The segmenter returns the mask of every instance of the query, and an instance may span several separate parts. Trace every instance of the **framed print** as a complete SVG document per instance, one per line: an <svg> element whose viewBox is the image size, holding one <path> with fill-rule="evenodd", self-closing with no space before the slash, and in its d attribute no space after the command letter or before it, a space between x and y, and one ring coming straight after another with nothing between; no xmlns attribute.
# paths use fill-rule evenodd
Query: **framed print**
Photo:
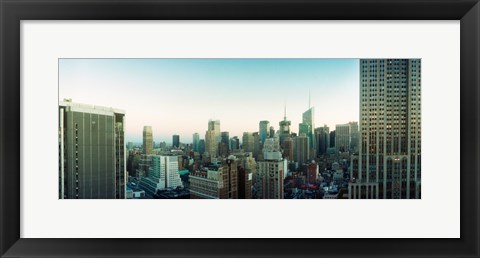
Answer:
<svg viewBox="0 0 480 258"><path fill-rule="evenodd" d="M478 257L478 123L479 5L477 1L289 1L127 1L2 1L1 6L1 122L0 127L1 181L1 257L87 256L165 257L170 256L219 256L410 257L415 256Z"/></svg>

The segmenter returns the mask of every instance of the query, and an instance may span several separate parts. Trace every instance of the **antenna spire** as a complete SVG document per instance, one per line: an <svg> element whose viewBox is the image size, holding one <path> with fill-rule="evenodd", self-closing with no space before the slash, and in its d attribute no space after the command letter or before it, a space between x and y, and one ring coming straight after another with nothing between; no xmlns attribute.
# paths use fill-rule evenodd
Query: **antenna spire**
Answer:
<svg viewBox="0 0 480 258"><path fill-rule="evenodd" d="M308 107L310 110L311 104L311 93L309 88L309 103Z"/></svg>
<svg viewBox="0 0 480 258"><path fill-rule="evenodd" d="M286 102L285 100L284 107L284 121L286 121Z"/></svg>

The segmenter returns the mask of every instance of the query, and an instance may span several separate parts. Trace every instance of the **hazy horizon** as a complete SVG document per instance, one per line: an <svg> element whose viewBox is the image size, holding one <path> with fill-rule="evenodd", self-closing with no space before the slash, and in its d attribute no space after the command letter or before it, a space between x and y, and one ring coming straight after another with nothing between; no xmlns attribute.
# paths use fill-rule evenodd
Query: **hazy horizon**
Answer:
<svg viewBox="0 0 480 258"><path fill-rule="evenodd" d="M118 108L126 111L126 142L141 142L143 126L147 125L152 126L154 141L171 143L173 134L179 134L181 143L191 143L193 133L197 132L204 139L209 120L220 120L221 131L228 131L230 137L237 136L241 139L243 132L257 132L261 120L268 120L275 130L279 129L279 121L283 120L285 103L287 120L291 120L291 130L296 133L303 114L310 106L315 107L315 128L327 124L333 131L336 125L359 120L359 59L272 59L268 58L256 59L244 58L240 59L59 59L59 101L69 97L74 102Z"/></svg>

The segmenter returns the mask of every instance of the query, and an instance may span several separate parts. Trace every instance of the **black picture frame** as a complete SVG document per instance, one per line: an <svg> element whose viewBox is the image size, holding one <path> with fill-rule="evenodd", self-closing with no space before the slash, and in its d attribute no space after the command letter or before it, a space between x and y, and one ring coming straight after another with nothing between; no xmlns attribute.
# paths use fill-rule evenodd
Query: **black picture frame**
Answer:
<svg viewBox="0 0 480 258"><path fill-rule="evenodd" d="M276 0L84 0L0 0L0 38L0 190L0 257L221 257L428 257L479 257L479 142L479 124L480 4L476 0ZM20 83L20 20L147 20L161 20L224 20L329 20L461 20L461 91L461 122L460 127L461 155L461 202L461 239L197 239L188 241L184 239L30 239L20 238L20 152L20 122L21 106Z"/></svg>

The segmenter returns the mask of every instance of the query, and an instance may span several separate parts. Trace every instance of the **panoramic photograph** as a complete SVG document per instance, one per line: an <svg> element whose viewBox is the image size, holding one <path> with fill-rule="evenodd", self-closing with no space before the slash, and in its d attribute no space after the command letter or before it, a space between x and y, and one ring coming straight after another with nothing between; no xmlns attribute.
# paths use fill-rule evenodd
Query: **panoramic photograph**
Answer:
<svg viewBox="0 0 480 258"><path fill-rule="evenodd" d="M93 59L63 58L58 60L59 78L58 93L59 199L421 199L421 59L343 59L301 58L187 58Z"/></svg>

